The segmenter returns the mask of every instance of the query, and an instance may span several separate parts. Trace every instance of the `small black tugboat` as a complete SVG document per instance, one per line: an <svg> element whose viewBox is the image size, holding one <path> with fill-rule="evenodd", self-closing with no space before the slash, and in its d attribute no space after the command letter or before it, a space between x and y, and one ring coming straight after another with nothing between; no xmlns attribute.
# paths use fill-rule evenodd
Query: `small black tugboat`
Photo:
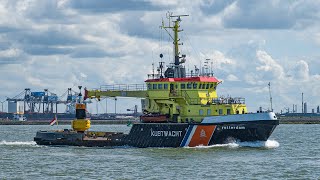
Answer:
<svg viewBox="0 0 320 180"><path fill-rule="evenodd" d="M76 105L76 119L72 121L72 129L67 129L55 131L38 131L34 140L38 145L61 145L76 146L99 147L109 146L110 147L124 146L141 147L187 147L204 146L228 143L236 141L266 141L278 124L278 121L274 113L239 114L224 116L213 116L207 117L200 123L177 123L169 122L159 123L155 122L147 123L134 123L128 135L120 132L107 132L87 131L90 127L90 120L85 117L85 104L80 103Z"/></svg>
<svg viewBox="0 0 320 180"><path fill-rule="evenodd" d="M166 30L172 28L173 34L169 36L173 39L174 49L174 62L169 65L163 74L164 62L159 62L158 74L152 74L147 76L150 78L145 81L146 85L115 85L101 86L99 90L89 90L85 89L84 98L117 97L117 96L128 97L137 97L142 98L142 107L145 115L141 116L141 122L133 124L129 133L125 134L120 132L105 132L87 131L90 127L90 120L86 118L86 106L82 101L81 93L80 93L79 102L76 106L76 119L72 121L72 129L68 129L57 131L38 131L34 140L37 144L42 145L98 146L109 146L113 147L120 146L145 147L187 147L204 146L228 143L236 141L266 141L279 123L279 121L273 112L255 113L247 113L247 108L244 101L244 98L218 97L216 90L220 81L214 77L212 72L204 71L200 72L198 68L188 74L183 65L186 61L186 55L180 55L178 33L183 31L179 29L182 15L174 16L171 13L167 15L170 23L175 17L174 25L165 26L162 22L162 28ZM161 53L160 58L164 57Z"/></svg>
<svg viewBox="0 0 320 180"><path fill-rule="evenodd" d="M72 123L72 130L68 129L56 131L38 131L34 140L38 145L62 145L77 146L100 147L108 146L112 147L121 146L144 147L187 147L204 146L228 143L236 141L266 141L278 124L278 121L274 113L240 114L224 116L213 116L205 118L202 123L167 123L137 123L133 125L129 134L125 134L120 132L107 132L87 131L90 127L90 120L85 117L85 104L77 104L76 114L77 118Z"/></svg>

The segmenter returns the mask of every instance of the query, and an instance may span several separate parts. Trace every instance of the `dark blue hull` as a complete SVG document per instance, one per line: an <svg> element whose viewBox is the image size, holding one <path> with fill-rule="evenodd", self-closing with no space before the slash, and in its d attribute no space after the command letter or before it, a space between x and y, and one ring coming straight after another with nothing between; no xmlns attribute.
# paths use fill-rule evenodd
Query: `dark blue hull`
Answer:
<svg viewBox="0 0 320 180"><path fill-rule="evenodd" d="M201 145L205 146L217 144L223 144L238 141L242 142L249 141L266 141L270 136L279 122L278 120L265 121L236 122L213 124L198 124L176 123L142 123L134 124L129 134L106 132L97 132L94 136L95 132L79 133L72 131L39 131L34 139L38 145L61 145L99 147L109 146L112 147L118 146L147 147L182 147L187 146L192 147Z"/></svg>

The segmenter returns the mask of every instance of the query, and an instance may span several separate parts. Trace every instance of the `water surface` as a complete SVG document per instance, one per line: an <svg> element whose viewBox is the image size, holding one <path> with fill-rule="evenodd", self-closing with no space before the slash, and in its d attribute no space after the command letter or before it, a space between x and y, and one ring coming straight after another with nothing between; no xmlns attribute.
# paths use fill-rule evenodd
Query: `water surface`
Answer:
<svg viewBox="0 0 320 180"><path fill-rule="evenodd" d="M71 127L67 125L51 126L36 125L30 126L24 125L0 126L0 179L20 178L27 179L121 179L225 179L320 179L320 130L320 125L292 125L280 124L267 142L241 143L233 143L225 145L216 145L208 147L182 148L146 148L142 149L136 148L98 148L76 147L49 147L36 145L33 139L37 130L60 129ZM131 129L125 125L94 125L91 130L116 131L127 131Z"/></svg>

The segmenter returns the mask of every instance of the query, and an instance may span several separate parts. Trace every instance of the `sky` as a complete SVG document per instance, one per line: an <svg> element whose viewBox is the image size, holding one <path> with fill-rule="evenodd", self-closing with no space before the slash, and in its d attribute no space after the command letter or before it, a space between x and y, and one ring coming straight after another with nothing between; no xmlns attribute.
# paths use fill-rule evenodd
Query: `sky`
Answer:
<svg viewBox="0 0 320 180"><path fill-rule="evenodd" d="M78 84L91 89L108 84L143 84L147 78L147 74L152 72L152 63L158 64L160 52L164 55L163 61L167 64L173 61L172 43L165 32L159 28L163 19L166 23L166 13L169 11L176 15L188 14L188 17L182 17L180 38L182 43L181 52L187 56L186 69L191 70L195 65L199 66L207 59L211 59L213 72L222 83L218 86L217 91L220 96L244 97L249 111L254 112L261 106L266 111L270 106L268 84L270 81L274 112L284 111L296 104L301 113L301 93L304 92L304 99L308 104L308 112L320 105L320 77L319 73L320 59L320 0L289 0L285 1L275 0L262 1L250 0L107 0L5 0L0 0L0 100L4 101L7 97L14 97L26 88L31 88L31 91L42 91L47 88L51 92L61 95L70 87L76 92ZM136 104L140 107L140 99L119 98L117 102L117 112L124 112ZM94 99L88 110L93 113L106 111L106 101L98 103ZM108 112L114 112L115 101L110 97L107 101Z"/></svg>

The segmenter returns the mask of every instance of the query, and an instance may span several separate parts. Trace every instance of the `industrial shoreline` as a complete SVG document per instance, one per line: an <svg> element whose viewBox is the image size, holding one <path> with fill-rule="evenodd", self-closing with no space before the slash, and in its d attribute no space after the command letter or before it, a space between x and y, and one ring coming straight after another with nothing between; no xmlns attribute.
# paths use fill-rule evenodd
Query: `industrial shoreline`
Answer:
<svg viewBox="0 0 320 180"><path fill-rule="evenodd" d="M315 118L305 117L294 117L296 118L290 117L291 118L285 117L279 117L279 123L282 124L320 124L320 117ZM17 121L2 119L0 119L0 125L49 125L50 121L51 120L35 120L29 121L31 120L23 121ZM130 123L139 122L139 120L133 119L111 119L106 120L91 120L91 124L94 125L114 124L126 124ZM59 119L58 124L63 125L69 125L71 124L71 120L60 120Z"/></svg>
<svg viewBox="0 0 320 180"><path fill-rule="evenodd" d="M278 119L279 119L279 123L282 124L320 124L320 117L318 116L295 116L297 117L293 116L279 116Z"/></svg>
<svg viewBox="0 0 320 180"><path fill-rule="evenodd" d="M0 119L0 125L48 125L50 124L50 120L38 120L16 121L10 120ZM112 124L126 124L135 122L139 122L137 120L131 119L116 119L112 120L91 120L91 124L94 125ZM60 125L69 125L71 124L71 120L59 120L58 123Z"/></svg>

